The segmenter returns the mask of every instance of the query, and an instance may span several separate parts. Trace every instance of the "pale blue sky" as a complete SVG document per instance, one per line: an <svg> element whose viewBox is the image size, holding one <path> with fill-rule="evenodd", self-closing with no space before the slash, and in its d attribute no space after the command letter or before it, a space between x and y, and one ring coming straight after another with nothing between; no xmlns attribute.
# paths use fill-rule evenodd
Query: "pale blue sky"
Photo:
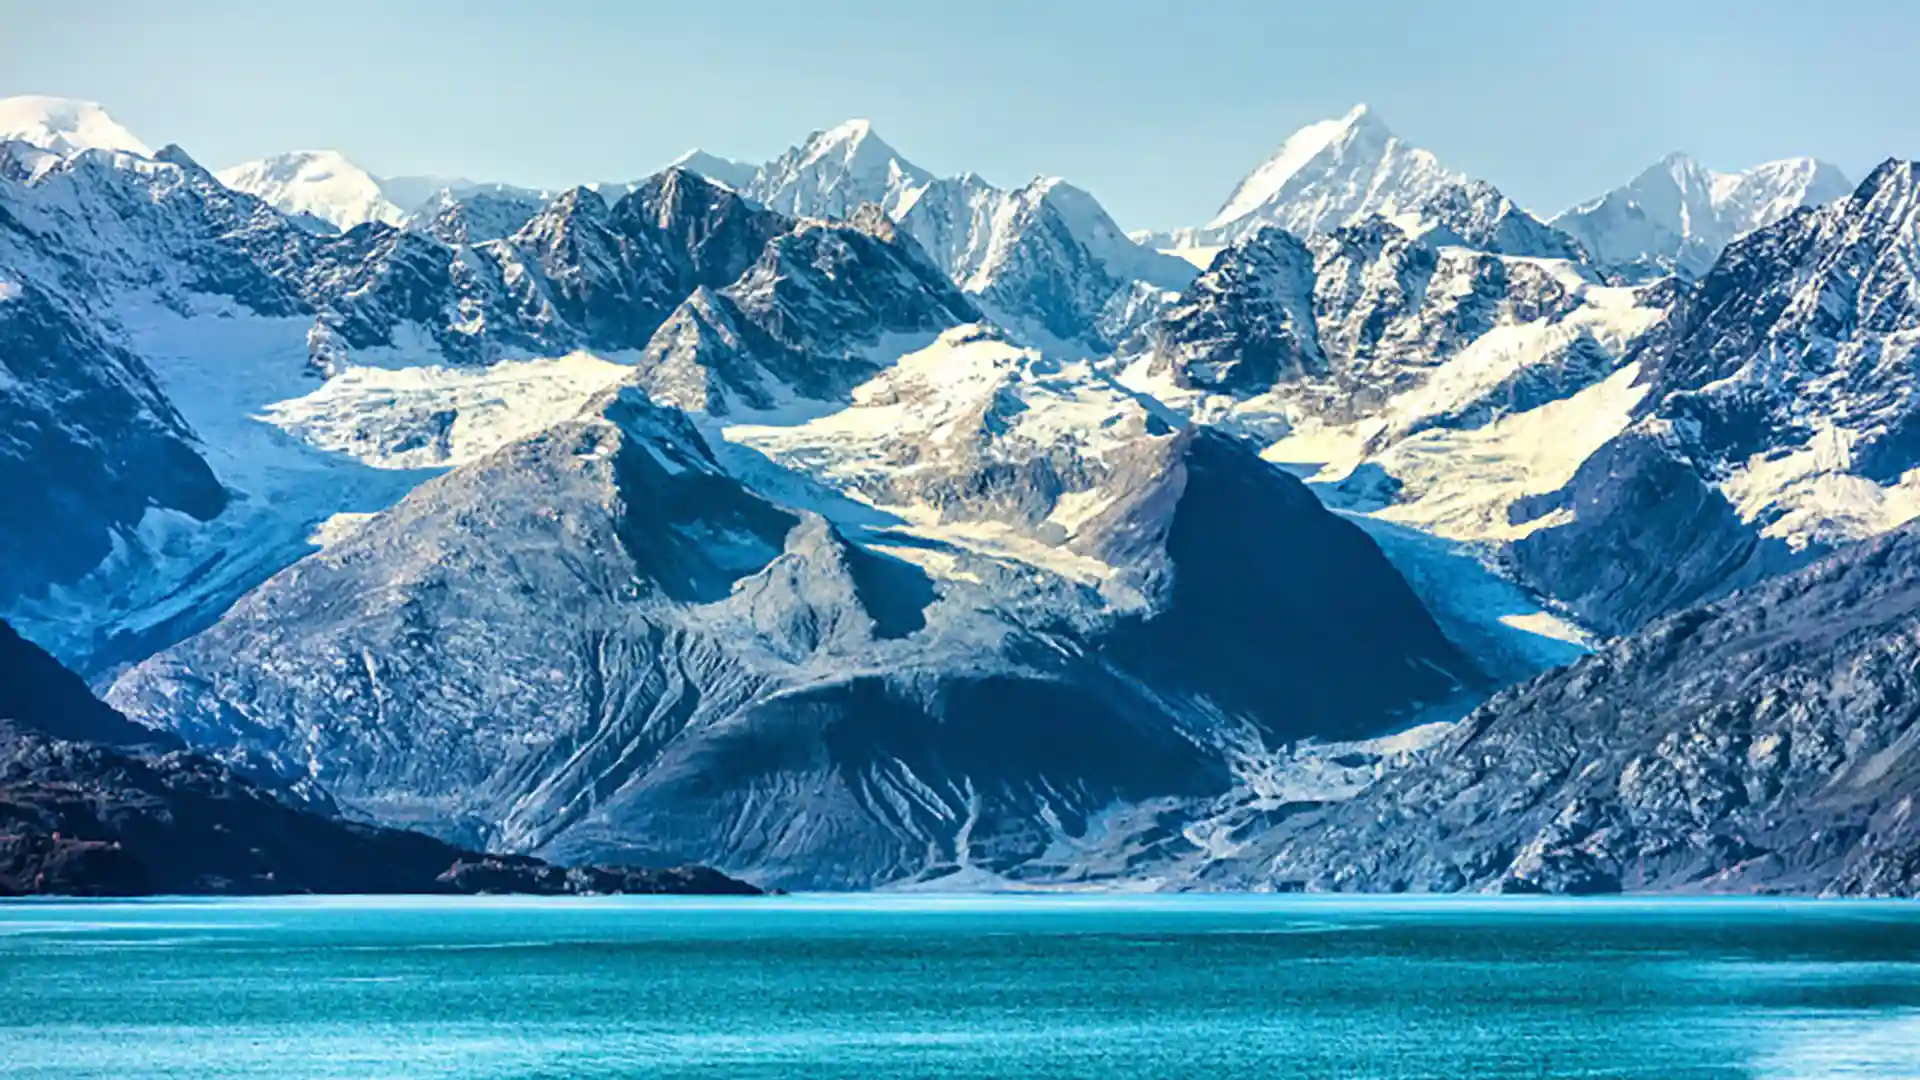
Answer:
<svg viewBox="0 0 1920 1080"><path fill-rule="evenodd" d="M301 5L196 0L123 2L0 0L0 95L44 93L98 100L150 144L177 142L210 167L295 148L335 148L379 174L438 173L547 186L642 175L690 146L757 161L845 117L864 116L907 157L939 173L973 170L1000 184L1056 172L1095 192L1126 227L1200 222L1291 129L1367 100L1402 136L1546 213L1623 181L1671 149L1686 149L1718 169L1808 152L1835 162L1856 179L1885 156L1920 157L1920 5L1904 0L1853 0L1831 12L1806 1L1653 0L1332 4L1030 0L651 3L579 0L550 3L330 0Z"/></svg>

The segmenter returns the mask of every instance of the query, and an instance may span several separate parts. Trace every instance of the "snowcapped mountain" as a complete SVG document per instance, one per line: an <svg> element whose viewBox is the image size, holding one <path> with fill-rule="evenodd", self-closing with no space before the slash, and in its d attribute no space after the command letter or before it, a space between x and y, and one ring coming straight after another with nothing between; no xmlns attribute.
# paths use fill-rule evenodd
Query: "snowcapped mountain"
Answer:
<svg viewBox="0 0 1920 1080"><path fill-rule="evenodd" d="M407 210L388 199L378 180L337 152L320 150L292 152L227 168L214 174L229 188L255 196L287 214L308 214L343 231L370 221L398 224L407 218Z"/></svg>
<svg viewBox="0 0 1920 1080"><path fill-rule="evenodd" d="M1011 346L992 330L958 329L855 391L850 409L795 426L775 418L710 434L629 387L610 390L579 416L433 481L335 547L270 581L212 629L124 676L112 699L207 746L242 748L290 773L317 773L338 798L369 814L518 849L672 864L698 851L774 885L845 887L971 871L1047 880L1071 871L1074 843L1101 844L1099 815L1148 804L1169 815L1234 792L1242 754L1279 739L1376 730L1418 703L1453 696L1475 677L1372 544L1287 477L1220 434L1176 430L1098 376ZM230 710L272 700L261 724L235 725ZM358 718L380 713L378 737Z"/></svg>
<svg viewBox="0 0 1920 1080"><path fill-rule="evenodd" d="M692 149L675 158L666 168L672 169L677 168L699 175L736 191L746 191L751 187L759 170L757 166L720 157L698 149Z"/></svg>
<svg viewBox="0 0 1920 1080"><path fill-rule="evenodd" d="M934 177L908 161L872 131L871 122L857 118L817 133L761 168L744 192L771 210L795 217L847 218L864 203L875 203L895 217Z"/></svg>
<svg viewBox="0 0 1920 1080"><path fill-rule="evenodd" d="M1097 356L1111 351L1194 278L1196 271L1189 263L1142 248L1127 238L1091 195L1057 178L1040 178L1015 191L1001 191L970 175L931 182L905 206L899 220L957 283L1001 324L1036 346L1064 355Z"/></svg>
<svg viewBox="0 0 1920 1080"><path fill-rule="evenodd" d="M1452 637L1503 678L1522 678L1566 659L1585 637L1579 626L1542 607L1537 596L1558 597L1554 575L1530 582L1535 599L1487 572L1523 533L1549 521L1512 517L1516 503L1565 486L1591 454L1630 424L1632 408L1644 394L1628 355L1667 314L1670 297L1601 283L1582 263L1496 254L1431 242L1379 217L1301 241L1282 229L1262 229L1223 249L1196 283L1120 359L1125 383L1198 421L1234 430L1264 446L1266 457L1302 473L1326 502L1356 516L1395 558ZM1594 565L1617 570L1623 560L1596 556Z"/></svg>
<svg viewBox="0 0 1920 1080"><path fill-rule="evenodd" d="M1090 194L1057 178L1042 177L1014 191L1002 190L971 174L939 179L904 158L863 120L853 120L813 135L758 171L695 151L683 156L694 172L708 175L779 212L801 217L848 218L864 203L875 204L912 236L949 278L1002 325L1036 346L1067 355L1090 356L1108 352L1152 317L1196 273L1189 263L1142 248L1127 237Z"/></svg>
<svg viewBox="0 0 1920 1080"><path fill-rule="evenodd" d="M17 140L62 155L90 149L125 152L151 158L153 150L110 116L101 105L90 102L36 95L27 95L0 99L0 141Z"/></svg>
<svg viewBox="0 0 1920 1080"><path fill-rule="evenodd" d="M977 312L875 206L870 204L846 223L808 219L769 241L754 263L732 283L716 290L703 284L669 317L641 354L635 380L655 401L721 415L745 409L769 409L797 398L819 402L838 399L902 350L902 343L925 340L945 329L978 318Z"/></svg>
<svg viewBox="0 0 1920 1080"><path fill-rule="evenodd" d="M1009 189L919 170L859 121L821 132L759 169L697 153L646 180L549 192L421 178L384 180L313 157L238 191L171 146L151 153L73 143L105 122L39 110L31 141L0 141L0 536L0 615L97 679L119 677L114 700L201 747L267 761L377 819L564 859L709 860L775 885L846 886L904 880L1293 882L1260 853L1338 859L1275 822L1364 788L1480 700L1668 615L1882 534L1919 514L1920 187L1913 165L1889 161L1847 198L1804 209L1833 177L1791 162L1726 179L1667 170L1693 252L1717 223L1755 222L1697 276L1632 285L1486 184L1448 171L1362 110L1301 132L1190 239L1209 241L1205 270L1129 239L1089 193L1053 177ZM1371 880L1452 881L1391 857ZM1524 766L1546 752L1519 728L1499 744ZM1334 833L1417 852L1329 811ZM301 217L358 206L354 227L315 229Z"/></svg>
<svg viewBox="0 0 1920 1080"><path fill-rule="evenodd" d="M1267 456L1305 470L1329 501L1378 521L1484 549L1518 580L1591 627L1613 634L1786 570L1823 549L1886 531L1920 513L1913 496L1915 408L1911 372L1919 239L1911 165L1890 161L1847 199L1798 212L1736 240L1696 285L1606 286L1579 264L1434 246L1381 219L1300 242L1280 231L1258 233L1224 250L1194 288L1149 331L1149 345L1128 361L1128 383L1206 421L1231 426L1268 442Z"/></svg>
<svg viewBox="0 0 1920 1080"><path fill-rule="evenodd" d="M1775 222L1800 207L1823 205L1850 194L1853 185L1834 167L1811 158L1782 159L1736 173L1713 173L1685 154L1675 153L1645 170L1630 183L1555 217L1551 224L1578 239L1600 263L1639 281L1675 271L1693 279L1707 272L1729 242L1751 230Z"/></svg>
<svg viewBox="0 0 1920 1080"><path fill-rule="evenodd" d="M515 232L558 193L505 184L426 176L388 178L375 176L335 151L298 151L219 170L217 177L230 188L257 197L296 220L306 218L342 232L367 222L411 226L456 244L503 238ZM636 185L620 185L615 199Z"/></svg>
<svg viewBox="0 0 1920 1080"><path fill-rule="evenodd" d="M1206 248L1230 243L1270 225L1302 237L1327 232L1374 217L1386 218L1416 237L1431 233L1436 243L1460 244L1510 255L1578 259L1580 250L1568 237L1539 222L1490 185L1447 168L1430 152L1407 144L1363 103L1341 117L1304 126L1238 184L1211 221L1198 228L1135 237L1154 248Z"/></svg>

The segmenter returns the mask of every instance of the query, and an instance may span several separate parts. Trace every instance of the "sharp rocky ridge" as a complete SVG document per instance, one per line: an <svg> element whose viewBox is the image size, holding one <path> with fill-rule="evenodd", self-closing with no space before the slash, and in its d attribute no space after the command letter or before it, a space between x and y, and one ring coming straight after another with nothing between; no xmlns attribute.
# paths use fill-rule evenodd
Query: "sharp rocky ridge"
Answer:
<svg viewBox="0 0 1920 1080"><path fill-rule="evenodd" d="M1870 762L1823 746L1901 746L1895 678L1904 523L1917 514L1911 363L1920 227L1913 164L1890 160L1854 189L1811 159L1716 175L1679 156L1548 224L1400 138L1365 107L1292 136L1201 228L1129 238L1088 192L1053 177L1010 188L918 168L859 120L818 132L763 166L692 152L647 179L546 192L444 177L377 178L335 154L307 153L214 174L175 146L155 150L85 103L12 98L0 107L0 465L17 495L0 521L0 613L93 679L142 730L182 741L277 801L299 796L457 844L569 862L708 863L781 887L1147 882L1167 887L1912 890L1899 813ZM1748 601L1792 609L1797 646L1750 622ZM1501 786L1549 757L1588 779ZM1767 712L1786 687L1832 687L1792 716ZM1646 701L1714 699L1716 709L1660 713ZM1457 823L1449 806L1509 807ZM60 750L73 769L121 765Z"/></svg>

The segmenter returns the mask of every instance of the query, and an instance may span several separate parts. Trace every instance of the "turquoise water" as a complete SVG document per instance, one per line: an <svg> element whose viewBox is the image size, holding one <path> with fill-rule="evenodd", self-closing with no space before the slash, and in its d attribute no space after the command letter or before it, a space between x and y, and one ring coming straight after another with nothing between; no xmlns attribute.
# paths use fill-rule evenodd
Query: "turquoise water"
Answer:
<svg viewBox="0 0 1920 1080"><path fill-rule="evenodd" d="M1021 1077L1710 1078L1920 1078L1920 905L1865 903L1437 901L1297 898L793 898L758 900L327 900L0 904L0 1077Z"/></svg>

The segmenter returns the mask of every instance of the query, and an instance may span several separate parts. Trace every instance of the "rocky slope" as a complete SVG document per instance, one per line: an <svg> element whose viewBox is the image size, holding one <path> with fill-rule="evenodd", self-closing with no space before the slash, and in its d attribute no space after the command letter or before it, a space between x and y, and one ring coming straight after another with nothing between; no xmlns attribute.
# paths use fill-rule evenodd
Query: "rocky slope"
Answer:
<svg viewBox="0 0 1920 1080"><path fill-rule="evenodd" d="M1109 352L1143 324L1195 276L1192 264L1135 245L1090 194L1055 177L1041 177L1013 191L995 187L976 175L938 178L904 158L861 119L816 134L758 170L693 151L681 161L775 210L797 217L848 219L862 204L876 205L916 241L958 288L1002 326L1032 346L1065 356L1098 356Z"/></svg>
<svg viewBox="0 0 1920 1080"><path fill-rule="evenodd" d="M1571 666L1495 696L1445 738L1347 803L1293 816L1211 871L1214 881L1354 891L1499 891L1574 893L1657 890L1912 895L1920 891L1920 828L1913 813L1920 658L1920 533L1907 528L1849 549L1805 571L1664 619Z"/></svg>
<svg viewBox="0 0 1920 1080"><path fill-rule="evenodd" d="M1890 161L1844 200L1797 212L1736 240L1701 281L1612 286L1578 262L1507 256L1432 243L1380 218L1301 241L1278 231L1259 233L1226 248L1188 294L1151 328L1127 368L1127 383L1204 420L1235 428L1268 443L1267 456L1305 471L1333 505L1469 547L1585 625L1611 635L1789 569L1834 546L1883 532L1914 516L1911 371L1915 246L1920 240L1911 165Z"/></svg>
<svg viewBox="0 0 1920 1080"><path fill-rule="evenodd" d="M135 528L150 510L170 510L204 521L223 511L229 497L202 455L198 441L139 357L102 335L87 317L35 282L16 279L0 265L0 399L0 487L9 493L0 512L0 608L44 592L51 585L74 580L108 557L121 535ZM10 224L0 209L0 236Z"/></svg>
<svg viewBox="0 0 1920 1080"><path fill-rule="evenodd" d="M1817 209L1805 209L1735 241L1696 286L1679 291L1671 312L1633 354L1646 389L1631 426L1593 456L1559 494L1514 508L1516 521L1558 514L1558 523L1518 542L1515 567L1527 580L1549 584L1598 626L1618 630L1778 571L1826 548L1887 531L1920 512L1914 481L1917 418L1912 359L1920 312L1920 187L1913 163L1890 161L1877 168L1850 197Z"/></svg>
<svg viewBox="0 0 1920 1080"><path fill-rule="evenodd" d="M185 752L170 735L132 723L94 698L79 679L0 622L0 894L121 895L232 893L660 892L753 893L751 886L697 866L664 871L629 868L562 868L524 857L481 855L421 835L359 824L291 805L222 764Z"/></svg>
<svg viewBox="0 0 1920 1080"><path fill-rule="evenodd" d="M805 426L776 448L733 428L723 459L684 416L624 387L581 416L428 483L347 540L275 577L209 630L122 677L112 700L202 746L240 750L320 784L357 811L468 841L574 860L705 861L784 886L852 887L968 869L1018 876L1060 842L1098 841L1099 814L1151 800L1212 800L1235 788L1235 751L1292 739L1378 733L1419 707L1469 692L1478 678L1364 534L1322 510L1302 486L1225 437L1157 424L1123 391L1084 401L1110 444L1075 456L1022 428L1059 406L1018 373L1048 362L991 339L953 339L946 361L982 365L980 413L961 405L953 444L926 444L906 430L886 439L915 485L885 490L828 467ZM908 389L885 378L857 398L877 407Z"/></svg>

